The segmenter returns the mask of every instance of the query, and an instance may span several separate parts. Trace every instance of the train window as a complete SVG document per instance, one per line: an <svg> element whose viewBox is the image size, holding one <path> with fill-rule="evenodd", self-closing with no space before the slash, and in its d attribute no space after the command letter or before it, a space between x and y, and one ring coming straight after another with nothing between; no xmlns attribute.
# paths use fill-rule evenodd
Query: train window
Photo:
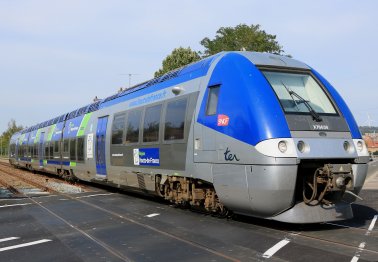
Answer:
<svg viewBox="0 0 378 262"><path fill-rule="evenodd" d="M206 115L215 115L217 112L218 101L220 88L220 85L214 85L216 86L211 86L209 87L207 103L206 110Z"/></svg>
<svg viewBox="0 0 378 262"><path fill-rule="evenodd" d="M37 158L38 154L37 144L34 144L33 149L33 157L36 158Z"/></svg>
<svg viewBox="0 0 378 262"><path fill-rule="evenodd" d="M77 140L77 160L80 161L84 161L84 137L78 137Z"/></svg>
<svg viewBox="0 0 378 262"><path fill-rule="evenodd" d="M70 151L69 149L70 155L70 160L75 160L76 162L76 139L71 139L70 142Z"/></svg>
<svg viewBox="0 0 378 262"><path fill-rule="evenodd" d="M184 128L186 111L187 103L187 98L179 100L173 101L168 103L167 108L165 122L164 140L179 140L184 138Z"/></svg>
<svg viewBox="0 0 378 262"><path fill-rule="evenodd" d="M145 111L144 123L143 136L143 142L153 142L158 141L159 137L159 132L160 118L162 105L160 104L161 105L157 105L147 108Z"/></svg>
<svg viewBox="0 0 378 262"><path fill-rule="evenodd" d="M45 153L44 157L45 159L49 159L49 143L45 143Z"/></svg>
<svg viewBox="0 0 378 262"><path fill-rule="evenodd" d="M310 74L304 73L272 72L274 71L263 71L263 73L269 82L277 96L285 113L294 114L298 113L301 114L309 114L313 115L315 111L315 119L317 114L325 114L336 115L337 113L330 99L322 88L314 78Z"/></svg>
<svg viewBox="0 0 378 262"><path fill-rule="evenodd" d="M53 156L54 150L54 146L53 142L50 142L50 159L51 159L55 158Z"/></svg>
<svg viewBox="0 0 378 262"><path fill-rule="evenodd" d="M125 113L121 113L123 114L115 115L114 117L112 129L112 144L122 144L123 142L123 135L125 124Z"/></svg>
<svg viewBox="0 0 378 262"><path fill-rule="evenodd" d="M57 153L59 152L59 141L55 141L54 144L54 152Z"/></svg>
<svg viewBox="0 0 378 262"><path fill-rule="evenodd" d="M67 153L68 151L69 153L69 140L67 139L63 141L63 152Z"/></svg>
<svg viewBox="0 0 378 262"><path fill-rule="evenodd" d="M126 143L135 143L139 141L139 131L141 116L141 110L133 110L128 113L127 128L126 139Z"/></svg>
<svg viewBox="0 0 378 262"><path fill-rule="evenodd" d="M32 145L28 146L29 145L24 145L23 148L23 155L26 156L32 157L33 155L33 149Z"/></svg>

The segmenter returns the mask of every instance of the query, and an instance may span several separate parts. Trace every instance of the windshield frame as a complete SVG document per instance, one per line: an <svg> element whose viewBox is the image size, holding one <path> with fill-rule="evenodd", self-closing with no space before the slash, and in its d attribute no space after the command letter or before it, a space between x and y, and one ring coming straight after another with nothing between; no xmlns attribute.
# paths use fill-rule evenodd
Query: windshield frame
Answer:
<svg viewBox="0 0 378 262"><path fill-rule="evenodd" d="M285 110L280 98L276 92L272 85L264 73L265 72L284 73L290 74L307 75L311 77L321 89L329 101L335 112L336 113L327 113L315 111L318 115L325 116L340 116L342 115L338 107L328 91L316 76L310 70L293 68L278 67L264 66L257 66L263 76L264 77L274 93L284 113L290 115L311 115L311 111L289 111Z"/></svg>

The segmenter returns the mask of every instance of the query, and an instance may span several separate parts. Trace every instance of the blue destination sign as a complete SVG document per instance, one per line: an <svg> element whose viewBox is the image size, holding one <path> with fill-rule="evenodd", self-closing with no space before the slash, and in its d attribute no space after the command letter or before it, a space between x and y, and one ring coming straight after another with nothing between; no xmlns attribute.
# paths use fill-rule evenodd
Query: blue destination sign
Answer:
<svg viewBox="0 0 378 262"><path fill-rule="evenodd" d="M160 166L160 155L159 148L140 148L138 149L134 149L133 152L134 161L134 165L147 166Z"/></svg>

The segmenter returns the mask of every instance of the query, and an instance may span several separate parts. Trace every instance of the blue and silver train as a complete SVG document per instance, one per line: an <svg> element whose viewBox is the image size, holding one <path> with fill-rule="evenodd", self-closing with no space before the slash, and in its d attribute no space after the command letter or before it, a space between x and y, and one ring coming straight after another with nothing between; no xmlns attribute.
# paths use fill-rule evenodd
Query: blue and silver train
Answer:
<svg viewBox="0 0 378 262"><path fill-rule="evenodd" d="M368 152L357 125L345 102L331 84L312 68L301 62L284 56L253 52L223 52L176 70L50 120L28 128L14 135L10 143L10 163L15 166L56 174L64 177L105 184L120 188L156 195L177 204L205 210L212 213L224 215L230 211L245 215L293 223L313 223L348 219L353 217L351 206L362 188L367 172Z"/></svg>

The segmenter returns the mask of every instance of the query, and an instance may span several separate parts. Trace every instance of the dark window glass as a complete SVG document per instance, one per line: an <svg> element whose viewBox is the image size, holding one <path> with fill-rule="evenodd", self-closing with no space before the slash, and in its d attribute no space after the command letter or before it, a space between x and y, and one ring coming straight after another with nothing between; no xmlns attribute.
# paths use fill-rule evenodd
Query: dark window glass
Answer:
<svg viewBox="0 0 378 262"><path fill-rule="evenodd" d="M167 108L165 122L165 128L164 139L167 140L176 140L183 139L184 137L184 129L186 110L187 103L187 99L180 99L182 100L173 101L168 103Z"/></svg>
<svg viewBox="0 0 378 262"><path fill-rule="evenodd" d="M45 153L44 157L45 159L49 159L49 145L47 142L45 145Z"/></svg>
<svg viewBox="0 0 378 262"><path fill-rule="evenodd" d="M115 115L113 122L112 133L112 144L122 144L123 142L123 135L125 124L125 114Z"/></svg>
<svg viewBox="0 0 378 262"><path fill-rule="evenodd" d="M55 158L53 156L54 150L54 146L52 142L50 142L50 159L51 159Z"/></svg>
<svg viewBox="0 0 378 262"><path fill-rule="evenodd" d="M139 131L141 115L141 110L133 110L135 111L131 111L128 113L127 128L126 139L126 143L134 143L139 141Z"/></svg>
<svg viewBox="0 0 378 262"><path fill-rule="evenodd" d="M59 152L59 141L55 141L54 144L54 152L57 153Z"/></svg>
<svg viewBox="0 0 378 262"><path fill-rule="evenodd" d="M279 99L283 109L287 113L312 114L311 110L321 114L328 114L337 115L336 110L331 101L324 90L312 76L306 73L299 73L277 72L263 71L263 73L269 82Z"/></svg>
<svg viewBox="0 0 378 262"><path fill-rule="evenodd" d="M145 114L144 122L143 137L143 142L153 142L158 141L159 137L159 129L160 119L161 109L162 105L155 105L157 106L150 107L146 109Z"/></svg>
<svg viewBox="0 0 378 262"><path fill-rule="evenodd" d="M71 141L70 139L70 160L76 160L76 139L72 139Z"/></svg>
<svg viewBox="0 0 378 262"><path fill-rule="evenodd" d="M64 140L63 143L63 152L68 152L69 150L69 140Z"/></svg>
<svg viewBox="0 0 378 262"><path fill-rule="evenodd" d="M219 97L220 85L216 85L216 86L209 87L208 100L207 99L206 115L215 115L217 112L218 99Z"/></svg>
<svg viewBox="0 0 378 262"><path fill-rule="evenodd" d="M34 147L34 155L33 153L34 158L37 158L38 156L38 149L37 144L34 144L33 149Z"/></svg>
<svg viewBox="0 0 378 262"><path fill-rule="evenodd" d="M77 140L77 160L80 161L84 161L84 137L78 137Z"/></svg>

